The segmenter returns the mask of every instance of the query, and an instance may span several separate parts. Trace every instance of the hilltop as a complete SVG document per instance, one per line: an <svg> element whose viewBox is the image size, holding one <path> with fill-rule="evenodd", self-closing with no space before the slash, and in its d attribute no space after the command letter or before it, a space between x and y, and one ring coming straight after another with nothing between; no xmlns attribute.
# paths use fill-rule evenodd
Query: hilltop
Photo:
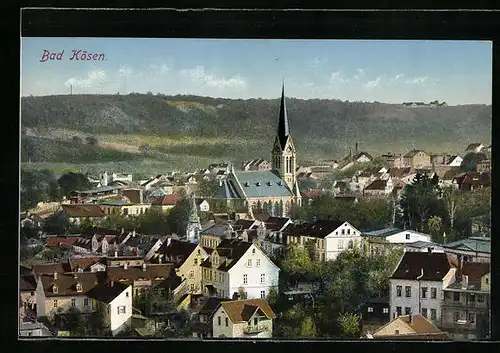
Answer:
<svg viewBox="0 0 500 353"><path fill-rule="evenodd" d="M268 157L276 130L279 103L279 99L228 99L192 96L171 96L144 94L123 95L65 95L22 98L21 115L23 130L31 132L24 139L37 139L40 144L55 130L68 130L77 134L99 136L101 142L108 142L101 149L121 149L117 141L124 147L121 154L103 153L107 158L116 157L127 159L143 158L135 151L140 143L148 143L157 154L147 158L162 159L162 153L221 158L237 158ZM487 144L491 140L492 118L491 105L472 105L412 108L394 104L355 102L346 102L338 100L313 99L309 100L287 98L287 108L292 134L301 159L342 158L357 141L362 150L375 154L391 151L404 152L414 147L421 148L433 152L462 152L468 142L480 141ZM45 151L45 161L51 161L50 156L57 156L57 161L65 160L61 153ZM94 150L84 156L85 161L101 155L103 151ZM65 139L52 134L51 139ZM24 155L24 160L32 157ZM64 147L57 142L58 148Z"/></svg>

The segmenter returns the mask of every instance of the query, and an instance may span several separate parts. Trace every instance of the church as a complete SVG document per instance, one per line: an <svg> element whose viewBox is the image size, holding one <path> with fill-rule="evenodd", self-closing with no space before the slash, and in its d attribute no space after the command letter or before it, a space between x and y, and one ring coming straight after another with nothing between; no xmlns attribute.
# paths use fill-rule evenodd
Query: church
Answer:
<svg viewBox="0 0 500 353"><path fill-rule="evenodd" d="M271 153L272 169L265 171L235 171L232 167L226 179L219 182L218 190L212 199L215 203L223 204L237 211L243 211L253 215L253 211L265 211L271 215L281 217L288 216L294 205L301 206L302 200L296 176L296 150L290 132L283 84L277 133Z"/></svg>

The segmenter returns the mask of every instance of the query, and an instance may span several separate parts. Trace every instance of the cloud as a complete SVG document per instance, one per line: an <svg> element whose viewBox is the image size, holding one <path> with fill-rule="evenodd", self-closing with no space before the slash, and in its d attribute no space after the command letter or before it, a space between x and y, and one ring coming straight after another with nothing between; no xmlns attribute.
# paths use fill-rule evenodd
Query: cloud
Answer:
<svg viewBox="0 0 500 353"><path fill-rule="evenodd" d="M357 73L358 74L354 75L354 79L359 79L365 75L365 71L362 69L357 69Z"/></svg>
<svg viewBox="0 0 500 353"><path fill-rule="evenodd" d="M423 84L428 82L429 80L429 78L425 76L426 77L415 77L405 81L407 82L405 83L410 84Z"/></svg>
<svg viewBox="0 0 500 353"><path fill-rule="evenodd" d="M335 72L330 75L330 83L335 84L344 84L347 82L347 78L346 80L339 71Z"/></svg>
<svg viewBox="0 0 500 353"><path fill-rule="evenodd" d="M221 88L242 88L246 86L246 82L243 78L238 75L233 76L229 78L219 77L215 75L206 72L204 66L197 65L195 69L184 69L180 71L181 76L187 77L189 79L193 82L200 85L206 85L210 87Z"/></svg>
<svg viewBox="0 0 500 353"><path fill-rule="evenodd" d="M165 63L161 63L163 64L151 64L150 67L155 73L165 73L169 71L172 71L171 67Z"/></svg>
<svg viewBox="0 0 500 353"><path fill-rule="evenodd" d="M71 85L77 87L86 88L90 88L100 84L106 81L107 77L106 73L102 68L97 70L93 70L88 72L86 77L72 77L65 82L66 87Z"/></svg>
<svg viewBox="0 0 500 353"><path fill-rule="evenodd" d="M369 81L363 86L369 89L372 89L380 85L382 80L382 76L378 76L375 80Z"/></svg>
<svg viewBox="0 0 500 353"><path fill-rule="evenodd" d="M404 77L404 74L402 73L400 74L395 75L393 79L391 80L397 82L402 78Z"/></svg>
<svg viewBox="0 0 500 353"><path fill-rule="evenodd" d="M321 61L320 61L319 57L315 57L310 63L313 67L318 65Z"/></svg>
<svg viewBox="0 0 500 353"><path fill-rule="evenodd" d="M133 70L132 68L126 65L122 65L124 66L121 66L118 72L118 76L121 77L127 77L132 75L134 71Z"/></svg>

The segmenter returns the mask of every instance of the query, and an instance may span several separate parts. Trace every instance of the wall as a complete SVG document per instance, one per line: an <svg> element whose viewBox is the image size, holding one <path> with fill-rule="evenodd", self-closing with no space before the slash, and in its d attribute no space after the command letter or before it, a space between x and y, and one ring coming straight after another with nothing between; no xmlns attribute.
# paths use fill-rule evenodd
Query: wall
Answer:
<svg viewBox="0 0 500 353"><path fill-rule="evenodd" d="M202 292L202 269L200 265L208 256L206 252L202 247L198 245L191 254L187 258L179 269L181 273L186 279L189 292L198 294ZM190 277L191 270L193 274L193 277ZM197 253L199 249L200 254ZM196 264L194 263L196 258Z"/></svg>
<svg viewBox="0 0 500 353"><path fill-rule="evenodd" d="M400 320L397 320L392 322L385 327L378 331L376 336L379 336L394 335L396 330L398 330L400 335L401 334L406 334L414 332L408 329L408 325Z"/></svg>
<svg viewBox="0 0 500 353"><path fill-rule="evenodd" d="M123 329L125 324L129 321L132 316L132 287L128 286L126 290L121 293L109 304L110 312L110 328L114 335ZM125 306L125 313L118 314L118 306Z"/></svg>
<svg viewBox="0 0 500 353"><path fill-rule="evenodd" d="M223 336L228 337L237 337L234 333L235 326L229 318L222 306L219 306L218 310L214 314L212 318L213 328L213 337L215 338ZM221 325L218 325L218 317L221 317ZM228 327L225 326L225 319L228 318ZM239 326L236 331L240 330Z"/></svg>
<svg viewBox="0 0 500 353"><path fill-rule="evenodd" d="M414 232L410 230L406 230L386 237L386 241L390 242L391 243L410 243L418 241L430 242L432 240L431 239L430 235L419 234ZM406 239L406 234L410 234L410 239Z"/></svg>
<svg viewBox="0 0 500 353"><path fill-rule="evenodd" d="M265 291L265 298L269 294L269 290L274 286L277 290L279 278L279 269L259 248L254 245L253 244L240 259L229 271L229 294L232 298L233 293L238 291L238 287L243 287L247 294L247 299L257 298L261 298L261 291ZM247 284L243 284L243 274L247 274L248 279ZM247 267L248 259L252 259L252 267ZM261 274L265 274L265 283L261 283ZM256 267L256 260L260 258L260 266ZM255 249L255 254L253 253L253 249Z"/></svg>
<svg viewBox="0 0 500 353"><path fill-rule="evenodd" d="M353 240L355 248L361 244L362 239L360 231L353 227L349 223L345 222L345 223L333 232L325 237L325 261L337 259L338 254L348 248L349 240ZM339 249L339 242L341 239L343 243L342 248L343 249ZM342 230L344 230L344 235L342 235ZM346 234L349 232L351 234Z"/></svg>
<svg viewBox="0 0 500 353"><path fill-rule="evenodd" d="M56 314L60 308L65 311L71 308L71 299L75 299L75 308L83 312L92 312L92 299L82 295L83 296L78 296L50 297L46 298L44 302L44 310L47 316ZM84 300L88 298L88 306L84 306ZM58 305L57 308L54 308L54 300L57 300Z"/></svg>

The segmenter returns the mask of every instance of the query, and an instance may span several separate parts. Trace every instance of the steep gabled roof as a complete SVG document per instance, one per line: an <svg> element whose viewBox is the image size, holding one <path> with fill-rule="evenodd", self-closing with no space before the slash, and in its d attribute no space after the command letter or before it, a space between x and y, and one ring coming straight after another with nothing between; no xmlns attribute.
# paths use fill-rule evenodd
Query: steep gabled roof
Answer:
<svg viewBox="0 0 500 353"><path fill-rule="evenodd" d="M177 202L179 199L177 195L176 194L172 194L170 195L166 195L155 198L151 203L153 205L171 206L175 206Z"/></svg>
<svg viewBox="0 0 500 353"><path fill-rule="evenodd" d="M417 280L417 277L422 280L433 281L441 281L448 272L453 267L447 254L443 253L413 252L405 252L398 266L390 278L393 279Z"/></svg>
<svg viewBox="0 0 500 353"><path fill-rule="evenodd" d="M226 257L228 261L222 261L217 269L221 271L228 271L236 264L252 245L252 243L246 242L239 240L227 239L223 239L219 244L215 250L219 255ZM209 256L200 266L205 267L211 268L212 264Z"/></svg>
<svg viewBox="0 0 500 353"><path fill-rule="evenodd" d="M366 186L364 190L385 190L385 189L387 186L387 180L377 179L372 182L367 186Z"/></svg>
<svg viewBox="0 0 500 353"><path fill-rule="evenodd" d="M412 158L416 155L421 152L427 154L426 152L422 150L415 149L410 151L404 155L404 158Z"/></svg>
<svg viewBox="0 0 500 353"><path fill-rule="evenodd" d="M73 296L80 295L84 295L100 282L100 278L103 274L88 272L84 272L80 273L74 273L58 274L55 280L53 275L43 275L39 277L44 291L47 297ZM78 283L82 285L82 292L77 292L77 285ZM57 293L53 293L53 287L57 285Z"/></svg>
<svg viewBox="0 0 500 353"><path fill-rule="evenodd" d="M334 220L318 220L312 223L307 223L299 225L291 225L286 228L283 233L288 236L303 236L319 238L323 238L330 234L345 223L340 221Z"/></svg>
<svg viewBox="0 0 500 353"><path fill-rule="evenodd" d="M20 278L20 282L19 287L20 291L35 291L36 289L36 280L34 275L21 275Z"/></svg>
<svg viewBox="0 0 500 353"><path fill-rule="evenodd" d="M174 261L177 267L179 267L183 264L196 248L197 244L187 242L174 239L171 239L169 245L167 241L162 244L157 252L161 254L165 259L173 258L178 260Z"/></svg>
<svg viewBox="0 0 500 353"><path fill-rule="evenodd" d="M265 316L270 319L276 318L276 315L271 308L265 299L246 299L248 300L225 301L221 302L220 304L227 314L233 323L238 323L248 321L252 315L248 316L250 312L255 313L256 310L260 309Z"/></svg>
<svg viewBox="0 0 500 353"><path fill-rule="evenodd" d="M286 106L284 90L284 83L282 86L282 94L280 104L279 120L278 127L277 135L279 139L280 143L281 149L284 150L287 141L290 134Z"/></svg>
<svg viewBox="0 0 500 353"><path fill-rule="evenodd" d="M447 337L445 333L444 333L435 326L427 319L420 315L406 315L404 316L399 316L377 330L373 335L374 338L393 339L446 339ZM382 332L392 327L394 327L394 333L390 334L385 334ZM395 333L397 329L399 333ZM405 331L407 332L401 332L401 330Z"/></svg>
<svg viewBox="0 0 500 353"><path fill-rule="evenodd" d="M130 286L123 283L113 281L111 282L101 283L95 286L86 293L86 295L103 303L109 304L124 291Z"/></svg>
<svg viewBox="0 0 500 353"><path fill-rule="evenodd" d="M282 229L285 225L287 223L291 220L287 217L269 217L268 219L264 221L267 230L274 231L278 231Z"/></svg>

